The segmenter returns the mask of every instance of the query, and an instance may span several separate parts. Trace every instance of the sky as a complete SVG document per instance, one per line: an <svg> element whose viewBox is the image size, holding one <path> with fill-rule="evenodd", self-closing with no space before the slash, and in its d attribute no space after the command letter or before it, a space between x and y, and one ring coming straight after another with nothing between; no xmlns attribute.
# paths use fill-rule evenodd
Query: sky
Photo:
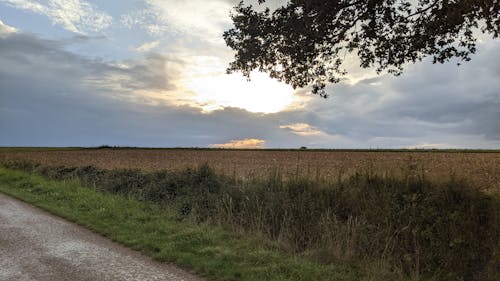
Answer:
<svg viewBox="0 0 500 281"><path fill-rule="evenodd" d="M97 146L101 145L159 147L294 148L304 146L311 148L473 148L500 149L500 41L480 35L477 52L470 61L458 67L455 63L436 65L427 60L407 66L404 74L398 77L357 67L356 57L346 57L349 73L342 82L327 87L328 100L312 94L308 88L296 89L270 78L264 73L254 72L249 82L239 73L229 75L224 72L235 53L223 43L222 33L231 27L230 12L239 0L140 1L30 0L0 0L0 146ZM278 6L285 1L273 1L271 5Z"/></svg>

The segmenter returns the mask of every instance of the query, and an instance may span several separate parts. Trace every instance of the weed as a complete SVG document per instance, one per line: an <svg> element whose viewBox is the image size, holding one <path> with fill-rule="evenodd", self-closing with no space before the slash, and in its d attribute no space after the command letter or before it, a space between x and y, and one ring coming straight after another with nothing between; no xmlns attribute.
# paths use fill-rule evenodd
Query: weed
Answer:
<svg viewBox="0 0 500 281"><path fill-rule="evenodd" d="M413 166L409 167L405 178L377 174L371 170L358 172L350 176L331 180L300 176L284 178L278 168L272 170L266 179L256 178L240 181L216 173L206 164L182 171L166 171L146 172L138 170L105 170L92 167L75 168L39 166L26 163L6 163L7 167L33 171L53 179L78 179L84 185L106 192L134 197L161 207L174 210L179 221L194 219L200 223L216 224L241 233L262 235L283 251L302 256L324 263L348 263L354 265L367 264L409 279L464 280L493 280L498 274L496 270L500 239L499 200L482 192L467 182L452 177L446 182L431 182Z"/></svg>

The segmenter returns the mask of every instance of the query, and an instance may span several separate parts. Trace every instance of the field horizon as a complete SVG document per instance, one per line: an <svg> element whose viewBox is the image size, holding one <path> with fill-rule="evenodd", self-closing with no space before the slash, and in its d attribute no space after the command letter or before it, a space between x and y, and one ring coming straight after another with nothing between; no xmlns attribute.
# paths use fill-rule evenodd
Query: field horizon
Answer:
<svg viewBox="0 0 500 281"><path fill-rule="evenodd" d="M15 151L26 150L30 151L45 150L80 150L104 149L119 150L128 149L151 150L203 150L254 151L331 151L348 152L352 151L369 152L445 152L469 152L474 153L478 152L495 153L500 153L500 149L492 148L321 148L299 147L294 148L290 147L249 148L233 148L209 147L211 146L203 147L175 146L169 147L153 146L155 147L145 146L122 146L101 145L97 146L0 146L0 152L5 151Z"/></svg>
<svg viewBox="0 0 500 281"><path fill-rule="evenodd" d="M267 176L269 170L276 170L285 178L301 176L313 176L317 178L332 178L349 176L359 171L368 171L379 174L404 175L411 170L431 179L441 181L453 176L461 177L489 190L500 190L500 150L460 150L382 149L378 150L364 149L239 149L217 148L172 148L120 147L100 146L102 147L70 148L16 147L0 148L0 161L28 161L50 166L62 166L71 167L92 166L105 169L138 169L148 171L171 170L181 170L207 163L217 172L238 178L253 178Z"/></svg>

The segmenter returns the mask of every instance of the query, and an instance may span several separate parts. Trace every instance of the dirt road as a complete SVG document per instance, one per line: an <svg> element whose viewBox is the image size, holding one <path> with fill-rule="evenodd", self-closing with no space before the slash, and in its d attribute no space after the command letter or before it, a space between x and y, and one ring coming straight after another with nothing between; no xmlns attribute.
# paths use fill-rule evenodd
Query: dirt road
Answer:
<svg viewBox="0 0 500 281"><path fill-rule="evenodd" d="M69 280L73 281L86 280L90 281L101 280L105 281L118 280L130 280L199 281L202 280L172 265L157 262L137 252L124 247L102 237L82 227L54 216L36 208L0 193L0 280L7 281L26 281L31 280L56 281Z"/></svg>

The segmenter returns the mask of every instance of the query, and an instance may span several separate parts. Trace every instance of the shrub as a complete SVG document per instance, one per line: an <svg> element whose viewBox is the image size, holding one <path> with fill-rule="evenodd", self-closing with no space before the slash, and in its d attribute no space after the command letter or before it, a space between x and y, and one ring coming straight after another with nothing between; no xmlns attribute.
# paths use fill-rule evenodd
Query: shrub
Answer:
<svg viewBox="0 0 500 281"><path fill-rule="evenodd" d="M218 223L230 228L261 234L276 242L284 250L309 256L323 262L337 261L356 263L363 260L371 263L386 262L392 265L393 269L411 277L435 278L439 280L494 280L498 275L497 269L500 237L499 210L499 200L476 189L469 183L451 178L447 183L430 182L423 177L409 174L404 178L377 175L370 172L360 172L347 179L329 181L307 178L282 179L277 171L273 171L267 179L255 179L243 182L218 175L206 164L179 172L164 171L148 172L137 170L104 170L89 166L78 168L40 166L32 163L8 163L3 165L11 168L33 171L53 179L79 179L84 185L108 192L131 196L166 207L176 209L180 219L192 217L199 221Z"/></svg>

